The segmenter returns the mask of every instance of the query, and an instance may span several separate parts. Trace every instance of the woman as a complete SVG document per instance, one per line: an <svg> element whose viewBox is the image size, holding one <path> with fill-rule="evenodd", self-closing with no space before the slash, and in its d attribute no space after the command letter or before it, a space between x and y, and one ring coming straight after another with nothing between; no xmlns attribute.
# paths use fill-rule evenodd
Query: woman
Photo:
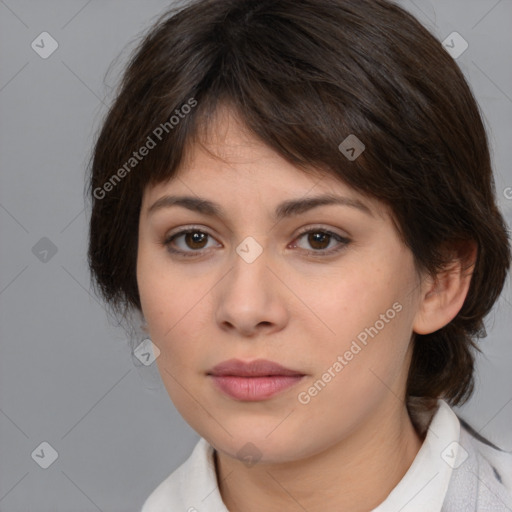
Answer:
<svg viewBox="0 0 512 512"><path fill-rule="evenodd" d="M189 459L158 486L144 504L143 512L181 510L246 512L283 510L424 511L512 510L512 455L491 444L455 415L451 408L472 396L476 339L485 335L483 320L501 293L510 263L510 247L505 224L497 208L487 139L475 100L459 68L440 43L409 14L389 1L379 0L197 0L183 8L169 11L154 25L133 56L94 148L90 186L93 203L88 261L101 294L120 314L141 313L157 355L156 363L165 386L178 411L201 438Z"/></svg>

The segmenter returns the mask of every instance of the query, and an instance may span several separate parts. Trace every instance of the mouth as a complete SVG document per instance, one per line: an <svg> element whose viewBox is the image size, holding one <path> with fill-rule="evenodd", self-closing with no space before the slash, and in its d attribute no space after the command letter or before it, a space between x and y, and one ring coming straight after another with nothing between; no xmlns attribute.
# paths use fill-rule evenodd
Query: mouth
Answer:
<svg viewBox="0 0 512 512"><path fill-rule="evenodd" d="M295 385L305 377L304 373L290 369L271 361L261 359L249 362L234 359L218 364L207 373L219 391L239 401L260 401L268 399L281 392Z"/></svg>

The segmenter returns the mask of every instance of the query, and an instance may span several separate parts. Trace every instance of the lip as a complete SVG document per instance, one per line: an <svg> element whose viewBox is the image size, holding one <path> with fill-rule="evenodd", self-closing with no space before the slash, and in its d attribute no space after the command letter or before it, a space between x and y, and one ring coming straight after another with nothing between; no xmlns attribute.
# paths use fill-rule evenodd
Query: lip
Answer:
<svg viewBox="0 0 512 512"><path fill-rule="evenodd" d="M290 369L272 361L261 359L257 359L250 362L245 362L238 359L231 359L218 364L209 371L208 374L219 376L254 377L277 376L293 376L304 375L302 372Z"/></svg>
<svg viewBox="0 0 512 512"><path fill-rule="evenodd" d="M268 399L298 383L306 375L298 371L287 368L274 362L262 359L246 362L236 359L231 359L215 366L208 374L218 389L232 398L243 401L260 401Z"/></svg>

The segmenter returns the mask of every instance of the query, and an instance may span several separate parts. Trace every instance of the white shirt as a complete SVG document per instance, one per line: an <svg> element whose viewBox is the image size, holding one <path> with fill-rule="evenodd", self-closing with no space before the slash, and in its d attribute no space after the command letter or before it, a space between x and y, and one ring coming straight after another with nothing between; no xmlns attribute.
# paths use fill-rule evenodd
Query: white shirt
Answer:
<svg viewBox="0 0 512 512"><path fill-rule="evenodd" d="M503 451L480 440L475 432L462 426L457 416L446 402L440 399L421 447L408 471L383 502L369 512L512 512L512 452ZM217 482L214 460L214 449L204 438L200 438L189 458L158 485L144 503L141 512L229 512L222 500Z"/></svg>

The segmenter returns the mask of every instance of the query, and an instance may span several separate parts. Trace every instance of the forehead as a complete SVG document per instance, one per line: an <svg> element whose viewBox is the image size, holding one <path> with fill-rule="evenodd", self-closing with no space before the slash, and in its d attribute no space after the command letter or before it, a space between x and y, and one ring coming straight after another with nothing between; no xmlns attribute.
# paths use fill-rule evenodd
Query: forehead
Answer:
<svg viewBox="0 0 512 512"><path fill-rule="evenodd" d="M144 205L152 202L170 191L210 197L219 202L229 202L235 198L244 196L253 199L255 195L262 201L275 202L279 200L312 196L328 193L360 200L369 206L373 213L384 218L388 216L389 209L377 199L363 195L325 169L308 167L307 171L294 165L253 135L230 108L220 107L208 125L202 125L196 140L187 145L182 162L173 177L166 181L147 187L144 193Z"/></svg>

